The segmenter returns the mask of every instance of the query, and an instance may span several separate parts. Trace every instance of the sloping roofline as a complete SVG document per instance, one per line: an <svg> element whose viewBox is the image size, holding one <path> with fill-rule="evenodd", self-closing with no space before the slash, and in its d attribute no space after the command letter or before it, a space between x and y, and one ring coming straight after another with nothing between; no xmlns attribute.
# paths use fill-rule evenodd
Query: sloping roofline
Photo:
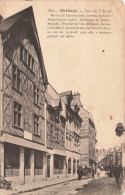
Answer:
<svg viewBox="0 0 125 195"><path fill-rule="evenodd" d="M7 18L2 20L0 23L0 34L3 36L7 36L7 35L11 30L14 25L22 18L30 18L32 17L34 25L35 31L34 36L35 34L36 41L38 46L37 53L39 59L40 65L42 71L43 81L46 86L48 84L48 80L44 64L44 62L43 58L40 44L37 30L34 16L33 11L33 10L32 6L31 6L27 8Z"/></svg>

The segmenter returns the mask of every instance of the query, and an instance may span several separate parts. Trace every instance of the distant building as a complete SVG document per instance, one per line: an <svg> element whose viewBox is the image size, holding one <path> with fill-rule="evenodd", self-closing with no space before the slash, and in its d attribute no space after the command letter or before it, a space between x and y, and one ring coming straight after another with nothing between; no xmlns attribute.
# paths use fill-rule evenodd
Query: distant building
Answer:
<svg viewBox="0 0 125 195"><path fill-rule="evenodd" d="M103 166L106 171L109 167L116 166L123 166L123 162L122 155L123 157L124 147L125 147L123 143L122 142L121 146L117 146L109 149L108 150L102 149L98 150L98 164L99 166Z"/></svg>
<svg viewBox="0 0 125 195"><path fill-rule="evenodd" d="M74 94L73 96L72 91L68 91L59 94L62 100L65 102L66 106L66 120L67 118L66 125L66 138L65 143L66 155L67 173L69 175L73 175L77 174L77 167L79 166L80 162L80 129L82 121L82 120L79 114L80 107L79 103L79 99L76 98L76 94ZM81 97L79 96L81 95L77 94L78 97Z"/></svg>
<svg viewBox="0 0 125 195"><path fill-rule="evenodd" d="M80 147L81 155L80 163L84 166L87 165L85 166L91 167L96 164L96 159L95 159L97 155L95 157L96 141L97 143L96 136L96 131L94 121L91 113L84 109L82 105L81 104L80 111L80 115L83 121L82 120L81 130L80 128L81 143Z"/></svg>

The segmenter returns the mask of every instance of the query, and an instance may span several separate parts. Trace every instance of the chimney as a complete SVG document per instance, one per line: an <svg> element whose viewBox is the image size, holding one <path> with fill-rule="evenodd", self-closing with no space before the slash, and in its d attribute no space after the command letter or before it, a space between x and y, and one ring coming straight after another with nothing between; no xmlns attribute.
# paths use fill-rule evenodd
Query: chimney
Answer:
<svg viewBox="0 0 125 195"><path fill-rule="evenodd" d="M79 92L76 93L74 93L73 98L74 105L75 104L79 105L78 106L79 108L81 104L80 100L80 96Z"/></svg>

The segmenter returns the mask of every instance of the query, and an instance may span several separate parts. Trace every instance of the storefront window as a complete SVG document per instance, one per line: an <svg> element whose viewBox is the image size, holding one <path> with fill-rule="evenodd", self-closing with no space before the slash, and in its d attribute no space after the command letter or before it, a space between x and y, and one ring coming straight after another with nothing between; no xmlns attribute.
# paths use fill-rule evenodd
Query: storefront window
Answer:
<svg viewBox="0 0 125 195"><path fill-rule="evenodd" d="M63 156L55 155L54 156L54 174L63 174L64 162L64 157Z"/></svg>
<svg viewBox="0 0 125 195"><path fill-rule="evenodd" d="M40 151L35 151L35 175L42 175L43 173L43 153Z"/></svg>
<svg viewBox="0 0 125 195"><path fill-rule="evenodd" d="M5 158L4 156L5 160L5 177L8 177L19 176L19 146L12 144L5 143Z"/></svg>

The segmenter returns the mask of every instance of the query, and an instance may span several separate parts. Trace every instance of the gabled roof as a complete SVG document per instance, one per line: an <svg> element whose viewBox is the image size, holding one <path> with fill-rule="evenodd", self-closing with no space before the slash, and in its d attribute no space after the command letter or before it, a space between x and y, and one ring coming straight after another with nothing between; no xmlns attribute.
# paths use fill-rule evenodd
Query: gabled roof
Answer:
<svg viewBox="0 0 125 195"><path fill-rule="evenodd" d="M35 48L37 53L40 64L40 65L42 72L42 73L44 84L48 84L48 81L46 72L43 59L42 54L42 53L41 49L38 35L35 21L32 7L32 6L25 9L20 12L16 13L16 14L11 16L7 18L2 20L0 23L0 35L1 33L4 40L4 36L7 36L14 26L18 24L18 21L19 23L21 19L25 21L26 19L30 25L31 24L34 35L35 41L37 44L36 48Z"/></svg>
<svg viewBox="0 0 125 195"><path fill-rule="evenodd" d="M32 16L33 12L32 6L30 7L29 7L11 16L5 19L3 19L0 25L0 32L4 32L10 29L15 23L19 21L19 19L25 16L28 18L30 17L34 17Z"/></svg>

